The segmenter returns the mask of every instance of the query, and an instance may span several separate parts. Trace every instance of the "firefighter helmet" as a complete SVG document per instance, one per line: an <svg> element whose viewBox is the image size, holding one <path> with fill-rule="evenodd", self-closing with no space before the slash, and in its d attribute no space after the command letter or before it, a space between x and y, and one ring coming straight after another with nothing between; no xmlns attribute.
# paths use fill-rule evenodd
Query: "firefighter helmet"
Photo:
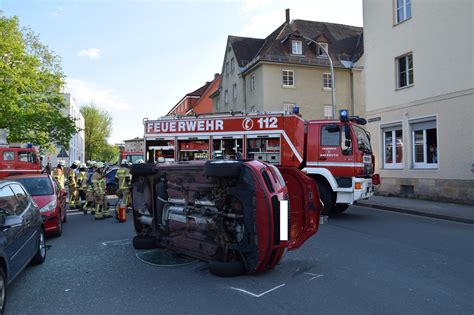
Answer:
<svg viewBox="0 0 474 315"><path fill-rule="evenodd" d="M105 164L104 166L104 163L99 161L99 162L96 163L96 168L104 168Z"/></svg>
<svg viewBox="0 0 474 315"><path fill-rule="evenodd" d="M144 160L142 159L138 159L136 162L136 164L140 164L144 163Z"/></svg>

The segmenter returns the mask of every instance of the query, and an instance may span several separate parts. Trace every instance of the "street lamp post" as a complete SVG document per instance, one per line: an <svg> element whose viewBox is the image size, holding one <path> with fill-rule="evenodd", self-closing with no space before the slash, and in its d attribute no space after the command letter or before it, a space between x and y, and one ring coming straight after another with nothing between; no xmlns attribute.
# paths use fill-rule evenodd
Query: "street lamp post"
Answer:
<svg viewBox="0 0 474 315"><path fill-rule="evenodd" d="M336 107L335 88L335 80L333 62L328 52L322 45L310 38L305 36L302 36L305 40L313 43L320 47L329 59L331 73L332 101L332 115L334 120L336 117Z"/></svg>

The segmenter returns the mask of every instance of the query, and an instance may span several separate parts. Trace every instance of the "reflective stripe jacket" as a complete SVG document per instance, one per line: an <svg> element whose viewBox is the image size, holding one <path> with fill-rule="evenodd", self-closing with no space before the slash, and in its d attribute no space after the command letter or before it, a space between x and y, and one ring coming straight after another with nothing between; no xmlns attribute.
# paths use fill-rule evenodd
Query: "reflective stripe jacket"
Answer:
<svg viewBox="0 0 474 315"><path fill-rule="evenodd" d="M118 179L118 189L121 190L128 189L130 188L131 178L130 170L126 167L122 167L118 169L116 173L115 178Z"/></svg>
<svg viewBox="0 0 474 315"><path fill-rule="evenodd" d="M68 178L68 183L69 187L71 187L75 188L77 183L76 182L76 174L74 169L70 169L69 171Z"/></svg>
<svg viewBox="0 0 474 315"><path fill-rule="evenodd" d="M87 181L88 177L86 171L80 171L77 179L78 187L81 190L86 190L87 188Z"/></svg>
<svg viewBox="0 0 474 315"><path fill-rule="evenodd" d="M56 168L53 171L53 176L56 180L61 188L64 189L64 173L62 169Z"/></svg>
<svg viewBox="0 0 474 315"><path fill-rule="evenodd" d="M96 172L95 171L92 177L92 181L94 193L101 195L101 194L105 194L105 188L106 184L105 177L103 177L100 173Z"/></svg>

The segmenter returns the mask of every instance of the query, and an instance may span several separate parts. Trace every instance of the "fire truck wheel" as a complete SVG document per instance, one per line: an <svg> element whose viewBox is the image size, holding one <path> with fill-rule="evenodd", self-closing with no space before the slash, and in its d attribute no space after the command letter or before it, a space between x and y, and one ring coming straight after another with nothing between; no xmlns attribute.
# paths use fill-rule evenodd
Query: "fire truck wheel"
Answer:
<svg viewBox="0 0 474 315"><path fill-rule="evenodd" d="M156 165L153 163L142 163L140 164L135 164L130 167L130 173L133 175L148 175L156 173L156 171L154 167Z"/></svg>
<svg viewBox="0 0 474 315"><path fill-rule="evenodd" d="M349 205L347 204L336 204L334 208L336 213L341 213L348 209Z"/></svg>
<svg viewBox="0 0 474 315"><path fill-rule="evenodd" d="M133 247L136 249L152 249L156 248L156 243L155 238L151 237L135 236L133 239Z"/></svg>
<svg viewBox="0 0 474 315"><path fill-rule="evenodd" d="M327 183L317 181L318 189L321 201L323 202L324 206L322 213L324 215L330 215L334 213L334 211L333 211L336 199L336 196Z"/></svg>
<svg viewBox="0 0 474 315"><path fill-rule="evenodd" d="M212 160L214 161L209 161L205 163L204 170L204 175L211 177L237 177L240 175L243 163L241 161L231 160Z"/></svg>
<svg viewBox="0 0 474 315"><path fill-rule="evenodd" d="M209 263L209 271L214 275L221 277L234 277L242 275L246 273L244 264L240 261L236 261L224 262L215 260L211 260Z"/></svg>

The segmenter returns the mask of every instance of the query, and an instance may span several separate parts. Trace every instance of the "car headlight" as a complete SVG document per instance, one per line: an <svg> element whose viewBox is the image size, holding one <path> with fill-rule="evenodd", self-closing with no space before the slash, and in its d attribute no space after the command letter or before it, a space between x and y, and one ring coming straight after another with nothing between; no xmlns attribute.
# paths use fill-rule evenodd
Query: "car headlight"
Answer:
<svg viewBox="0 0 474 315"><path fill-rule="evenodd" d="M53 201L49 203L40 209L40 213L47 212L51 211L55 209L57 204L57 200L53 200Z"/></svg>

